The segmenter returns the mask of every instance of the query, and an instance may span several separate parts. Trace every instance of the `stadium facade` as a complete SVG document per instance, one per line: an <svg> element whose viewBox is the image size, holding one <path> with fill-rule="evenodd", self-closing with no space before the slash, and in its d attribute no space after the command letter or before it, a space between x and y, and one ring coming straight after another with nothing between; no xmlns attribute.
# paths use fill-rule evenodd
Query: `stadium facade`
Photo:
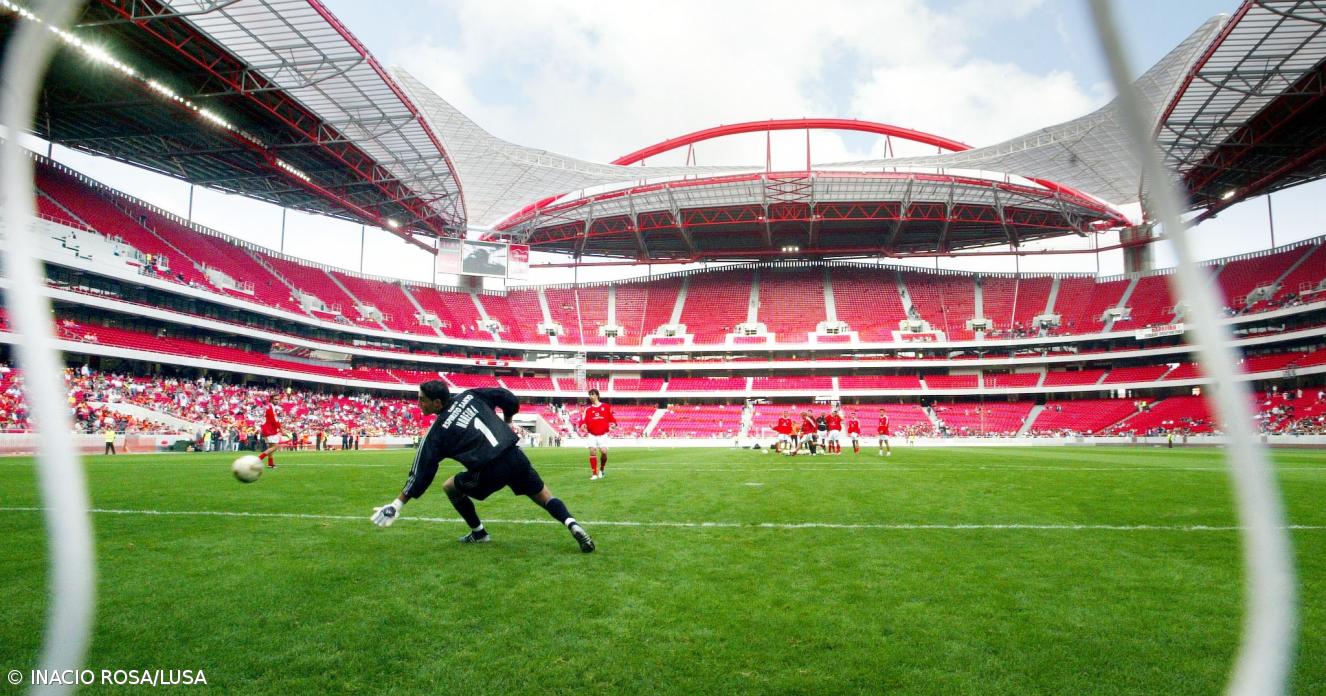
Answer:
<svg viewBox="0 0 1326 696"><path fill-rule="evenodd" d="M318 0L266 0L225 4L91 2L72 35L104 38L124 59L90 56L109 67L89 78L87 45L66 38L44 86L35 136L219 190L382 227L430 253L480 227L485 239L566 254L572 264L593 256L643 263L725 261L725 267L602 283L525 287L498 292L366 276L273 252L194 224L37 154L34 190L61 346L73 363L138 374L223 375L227 380L406 395L422 380L442 377L458 388L495 384L548 403L578 398L589 385L637 412L640 435L728 435L735 429L734 405L749 399L769 400L768 416L822 399L888 410L917 430L1007 434L1217 430L1198 391L1209 385L1184 338L1186 307L1171 292L1167 270L1148 265L1147 183L1128 154L1115 103L1071 121L983 148L877 123L820 118L720 126L649 146L609 163L594 163L505 142L489 134L409 74L384 68ZM1320 31L1326 12L1308 3L1267 0L1206 21L1136 82L1153 114L1158 144L1198 220L1249 198L1320 178L1326 165L1326 40ZM1326 372L1326 239L1210 262L1249 379L1263 391L1293 390L1294 418L1266 419L1273 429L1315 428L1326 408L1314 400ZM853 162L811 162L799 171L774 171L771 166L640 166L653 156L732 134L820 128L861 131L935 147L939 154ZM949 253L1118 230L1131 259L1123 276L936 272L879 264L876 258ZM0 3L0 34L27 20L20 4ZM1119 207L1141 202L1142 219L1129 219ZM0 314L0 343L15 340Z"/></svg>

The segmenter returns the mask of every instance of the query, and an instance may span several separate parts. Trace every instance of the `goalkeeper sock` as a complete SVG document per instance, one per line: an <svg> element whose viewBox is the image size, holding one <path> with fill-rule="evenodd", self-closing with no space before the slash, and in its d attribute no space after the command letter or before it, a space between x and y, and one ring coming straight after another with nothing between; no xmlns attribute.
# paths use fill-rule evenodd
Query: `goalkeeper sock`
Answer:
<svg viewBox="0 0 1326 696"><path fill-rule="evenodd" d="M548 500L543 506L546 511L555 519L561 523L568 526L574 522L574 518L572 518L565 504L558 498L555 497Z"/></svg>
<svg viewBox="0 0 1326 696"><path fill-rule="evenodd" d="M472 500L463 494L458 492L452 493L448 491L448 496L456 510L471 529L481 528L482 524Z"/></svg>

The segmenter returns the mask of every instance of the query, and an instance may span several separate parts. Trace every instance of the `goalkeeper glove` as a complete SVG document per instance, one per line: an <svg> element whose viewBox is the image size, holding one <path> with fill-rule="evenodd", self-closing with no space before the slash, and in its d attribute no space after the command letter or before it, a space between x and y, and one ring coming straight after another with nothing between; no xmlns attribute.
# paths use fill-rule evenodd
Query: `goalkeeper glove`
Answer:
<svg viewBox="0 0 1326 696"><path fill-rule="evenodd" d="M399 515L404 504L401 500L397 499L384 506L375 508L371 521L375 524L381 527L388 527L395 522Z"/></svg>

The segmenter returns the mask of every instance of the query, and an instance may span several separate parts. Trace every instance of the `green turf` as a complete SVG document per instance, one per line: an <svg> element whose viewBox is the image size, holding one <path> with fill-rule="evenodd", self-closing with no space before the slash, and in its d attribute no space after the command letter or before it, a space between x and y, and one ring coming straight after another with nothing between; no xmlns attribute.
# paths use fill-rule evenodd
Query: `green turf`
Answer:
<svg viewBox="0 0 1326 696"><path fill-rule="evenodd" d="M887 461L871 455L793 459L727 450L617 450L604 481L591 482L580 450L532 450L533 459L551 488L596 537L600 551L583 556L565 531L551 524L490 523L495 543L474 547L454 543L465 530L439 489L406 507L404 519L386 531L369 524L371 509L396 495L411 463L408 452L283 455L280 468L248 486L229 478L229 455L122 456L87 460L93 501L101 509L309 514L328 517L95 515L100 598L89 665L98 669L203 669L213 691L252 694L330 693L803 693L1210 694L1220 692L1229 672L1241 618L1238 532L1181 529L1235 524L1226 477L1215 450L1099 449L902 449ZM38 505L30 460L1 460L0 470L0 568L0 671L34 667L44 619L46 570L41 514L12 509ZM1296 693L1326 693L1326 528L1293 531L1301 592L1300 647L1292 683ZM1326 452L1282 451L1275 456L1292 524L1326 527ZM531 502L503 491L478 507L489 520L547 520ZM1168 527L1164 529L921 529L907 525L1069 524ZM605 522L736 523L732 526L624 526ZM852 528L762 526L810 522L858 525Z"/></svg>

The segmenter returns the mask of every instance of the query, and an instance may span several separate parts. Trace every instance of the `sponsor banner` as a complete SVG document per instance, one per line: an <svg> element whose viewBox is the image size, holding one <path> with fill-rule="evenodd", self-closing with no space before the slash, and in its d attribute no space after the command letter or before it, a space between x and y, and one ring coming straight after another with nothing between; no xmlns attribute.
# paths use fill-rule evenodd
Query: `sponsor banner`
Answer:
<svg viewBox="0 0 1326 696"><path fill-rule="evenodd" d="M438 243L438 251L435 268L436 272L441 274L460 275L462 271L462 240L451 238L439 238Z"/></svg>
<svg viewBox="0 0 1326 696"><path fill-rule="evenodd" d="M528 279L529 273L530 251L529 245L521 245L513 244L509 246L507 277L513 279L518 279L523 280Z"/></svg>
<svg viewBox="0 0 1326 696"><path fill-rule="evenodd" d="M465 241L463 245L462 274L505 278L507 274L508 256L506 244L494 242Z"/></svg>
<svg viewBox="0 0 1326 696"><path fill-rule="evenodd" d="M1144 340L1162 337L1181 335L1186 332L1186 326L1182 323L1176 323L1149 327L1136 331L1135 336L1136 340Z"/></svg>

